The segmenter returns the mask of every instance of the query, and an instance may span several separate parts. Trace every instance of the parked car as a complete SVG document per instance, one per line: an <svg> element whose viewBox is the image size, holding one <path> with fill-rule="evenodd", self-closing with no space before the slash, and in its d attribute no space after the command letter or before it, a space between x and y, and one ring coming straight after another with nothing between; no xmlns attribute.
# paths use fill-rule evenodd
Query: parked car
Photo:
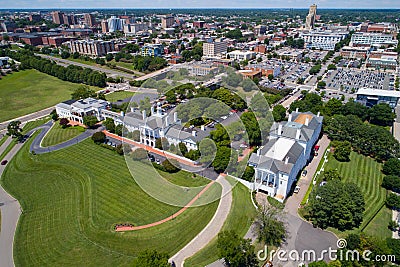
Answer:
<svg viewBox="0 0 400 267"><path fill-rule="evenodd" d="M302 176L306 176L307 174L307 170L305 170L302 172Z"/></svg>
<svg viewBox="0 0 400 267"><path fill-rule="evenodd" d="M1 165L5 165L9 162L7 160L3 160L1 163Z"/></svg>
<svg viewBox="0 0 400 267"><path fill-rule="evenodd" d="M296 186L294 190L294 194L295 192L296 194L300 191L300 187L298 186Z"/></svg>
<svg viewBox="0 0 400 267"><path fill-rule="evenodd" d="M156 164L160 165L160 160L158 159L156 159Z"/></svg>

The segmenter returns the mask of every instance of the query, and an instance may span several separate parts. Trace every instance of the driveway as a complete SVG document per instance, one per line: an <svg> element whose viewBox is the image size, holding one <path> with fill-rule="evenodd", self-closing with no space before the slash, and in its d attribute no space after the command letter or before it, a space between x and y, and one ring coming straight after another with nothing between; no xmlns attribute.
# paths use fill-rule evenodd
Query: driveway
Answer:
<svg viewBox="0 0 400 267"><path fill-rule="evenodd" d="M98 131L102 131L105 127L101 126L96 129L87 129L86 131L79 135L67 141L53 146L47 147L41 147L40 145L42 140L47 133L50 129L53 123L54 122L50 121L49 122L35 129L28 133L28 135L30 135L35 131L38 129L43 129L33 141L31 144L30 149L31 153L33 151L37 154L41 154L59 150L63 149L76 144L91 136L96 132Z"/></svg>
<svg viewBox="0 0 400 267"><path fill-rule="evenodd" d="M285 207L286 217L286 221L288 236L285 243L281 247L281 249L287 252L294 250L301 254L304 250L314 250L318 258L322 251L330 247L336 250L337 237L331 233L314 227L309 223L300 218L297 211L304 196L317 170L317 168L321 159L323 160L324 151L329 146L329 139L324 135L317 143L320 147L318 156L313 158L306 168L307 172L307 176L301 177L298 183L300 187L299 193L293 195L288 198ZM274 263L283 267L288 267L297 266L304 261L278 261L275 257Z"/></svg>

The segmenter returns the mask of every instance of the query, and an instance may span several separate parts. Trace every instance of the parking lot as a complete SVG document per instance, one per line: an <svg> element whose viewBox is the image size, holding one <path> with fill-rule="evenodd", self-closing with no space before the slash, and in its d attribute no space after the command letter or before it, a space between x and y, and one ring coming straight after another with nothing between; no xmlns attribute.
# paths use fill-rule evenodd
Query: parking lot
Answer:
<svg viewBox="0 0 400 267"><path fill-rule="evenodd" d="M367 87L373 89L393 90L394 75L392 74L383 72L366 70L355 70L338 68L338 69L328 73L325 78L326 84L326 88L340 90L347 92L351 92L363 87Z"/></svg>

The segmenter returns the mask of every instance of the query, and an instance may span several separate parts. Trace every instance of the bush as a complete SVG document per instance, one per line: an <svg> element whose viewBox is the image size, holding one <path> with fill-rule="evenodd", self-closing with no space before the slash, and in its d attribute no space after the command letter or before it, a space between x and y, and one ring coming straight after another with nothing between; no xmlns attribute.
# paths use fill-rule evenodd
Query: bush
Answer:
<svg viewBox="0 0 400 267"><path fill-rule="evenodd" d="M382 187L386 188L387 189L395 192L400 193L400 177L392 175L388 175L383 178Z"/></svg>
<svg viewBox="0 0 400 267"><path fill-rule="evenodd" d="M106 136L103 132L99 131L99 132L94 133L91 138L92 138L92 139L96 144L100 144L105 142L106 140Z"/></svg>
<svg viewBox="0 0 400 267"><path fill-rule="evenodd" d="M386 206L392 209L399 210L400 208L400 196L397 195L393 193L390 193L386 200Z"/></svg>
<svg viewBox="0 0 400 267"><path fill-rule="evenodd" d="M174 173L179 171L180 169L180 165L178 161L174 159L167 159L162 162L162 166L163 166L165 171L170 173Z"/></svg>
<svg viewBox="0 0 400 267"><path fill-rule="evenodd" d="M382 172L387 175L391 175L400 176L400 160L399 160L395 158L389 158L391 159L387 160L383 166Z"/></svg>
<svg viewBox="0 0 400 267"><path fill-rule="evenodd" d="M350 161L351 146L350 142L346 141L343 142L337 141L336 140L335 145L334 158L339 161L342 162L346 162Z"/></svg>
<svg viewBox="0 0 400 267"><path fill-rule="evenodd" d="M147 151L145 149L141 148L138 148L132 152L132 158L135 160L142 160L147 159L148 155Z"/></svg>

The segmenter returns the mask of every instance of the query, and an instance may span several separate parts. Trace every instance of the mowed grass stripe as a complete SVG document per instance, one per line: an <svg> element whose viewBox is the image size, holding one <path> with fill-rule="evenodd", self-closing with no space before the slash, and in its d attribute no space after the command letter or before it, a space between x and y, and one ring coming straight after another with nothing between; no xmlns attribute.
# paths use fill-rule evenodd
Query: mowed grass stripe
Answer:
<svg viewBox="0 0 400 267"><path fill-rule="evenodd" d="M84 127L79 126L75 126L64 128L60 125L58 121L54 123L54 124L46 135L43 139L41 144L43 147L47 147L56 145L62 143L71 139L79 135L85 131Z"/></svg>
<svg viewBox="0 0 400 267"><path fill-rule="evenodd" d="M381 172L381 164L371 158L358 154L355 152L351 152L350 158L350 162L339 162L329 153L329 160L324 170L337 169L341 176L343 182L353 182L359 186L363 194L366 205L365 206L364 219L361 228L372 218L384 202L386 197L385 190L380 186L384 175Z"/></svg>
<svg viewBox="0 0 400 267"><path fill-rule="evenodd" d="M78 258L80 266L129 266L139 252L149 249L154 249L172 255L181 248L202 230L212 217L217 207L218 201L208 205L189 209L173 220L153 228L124 234L114 233L108 223L113 215L119 215L119 219L129 222L133 221L148 223L167 216L177 208L157 201L150 197L139 188L130 175L123 158L115 153L94 144L88 139L81 143L63 150L35 156L28 154L29 142L7 166L1 181L5 188L19 200L24 211L15 238L15 261L17 266L75 266ZM100 197L109 202L99 204Z"/></svg>

